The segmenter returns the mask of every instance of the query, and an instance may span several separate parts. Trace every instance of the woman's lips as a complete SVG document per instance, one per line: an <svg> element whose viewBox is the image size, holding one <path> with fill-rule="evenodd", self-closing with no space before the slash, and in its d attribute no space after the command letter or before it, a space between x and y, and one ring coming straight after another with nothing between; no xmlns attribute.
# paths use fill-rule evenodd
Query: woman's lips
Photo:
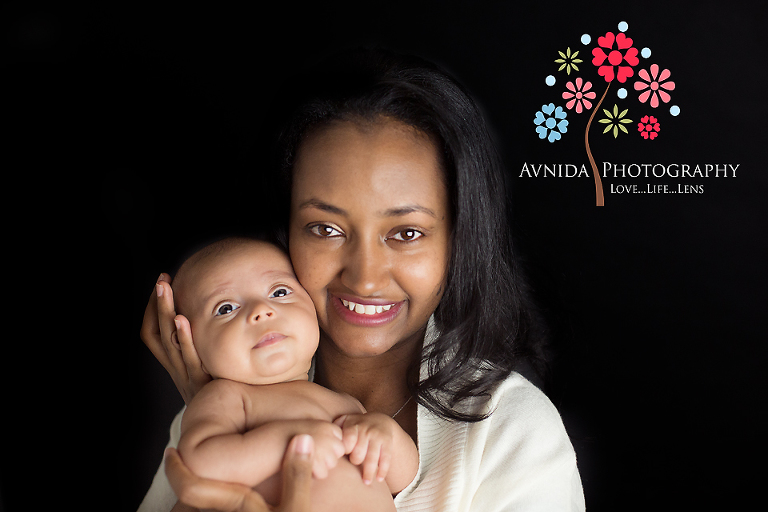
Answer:
<svg viewBox="0 0 768 512"><path fill-rule="evenodd" d="M286 336L282 334L274 332L270 332L261 337L256 345L253 347L254 349L261 348L275 344L286 338Z"/></svg>
<svg viewBox="0 0 768 512"><path fill-rule="evenodd" d="M405 301L395 302L389 302L378 299L373 300L371 299L364 301L359 298L357 302L351 298L344 298L331 296L331 301L337 314L344 320L350 323L361 326L379 326L387 323L393 320L400 311Z"/></svg>

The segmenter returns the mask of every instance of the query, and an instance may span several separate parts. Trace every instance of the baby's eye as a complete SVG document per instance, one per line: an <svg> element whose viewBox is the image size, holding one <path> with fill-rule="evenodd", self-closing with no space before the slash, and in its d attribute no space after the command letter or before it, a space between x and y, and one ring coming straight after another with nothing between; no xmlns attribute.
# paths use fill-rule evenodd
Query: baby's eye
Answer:
<svg viewBox="0 0 768 512"><path fill-rule="evenodd" d="M416 240L424 235L419 230L412 229L405 229L398 232L390 238L400 241L408 242Z"/></svg>
<svg viewBox="0 0 768 512"><path fill-rule="evenodd" d="M226 303L219 306L216 312L216 316L221 316L229 314L239 308L239 306L233 304L227 303Z"/></svg>
<svg viewBox="0 0 768 512"><path fill-rule="evenodd" d="M271 295L270 294L270 298L279 298L284 297L288 295L293 292L288 288L286 287L280 287L273 291Z"/></svg>
<svg viewBox="0 0 768 512"><path fill-rule="evenodd" d="M324 224L317 224L310 227L310 232L321 237L334 237L342 235L341 231L332 226Z"/></svg>

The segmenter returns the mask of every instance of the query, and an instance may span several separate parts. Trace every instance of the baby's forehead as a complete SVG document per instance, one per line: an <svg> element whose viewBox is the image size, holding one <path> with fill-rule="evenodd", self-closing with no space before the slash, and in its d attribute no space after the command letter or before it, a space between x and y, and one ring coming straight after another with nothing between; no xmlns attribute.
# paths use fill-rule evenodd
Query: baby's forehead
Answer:
<svg viewBox="0 0 768 512"><path fill-rule="evenodd" d="M188 293L198 296L218 287L229 285L234 288L247 281L260 280L269 281L273 279L288 278L296 279L289 258L281 249L265 242L248 242L228 247L221 250L213 251L191 258L183 272L183 283L178 283Z"/></svg>

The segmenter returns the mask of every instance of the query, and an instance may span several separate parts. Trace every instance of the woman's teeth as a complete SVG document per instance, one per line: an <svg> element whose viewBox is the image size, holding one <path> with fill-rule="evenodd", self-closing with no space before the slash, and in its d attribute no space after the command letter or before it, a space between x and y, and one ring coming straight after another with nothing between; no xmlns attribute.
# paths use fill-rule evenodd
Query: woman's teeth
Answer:
<svg viewBox="0 0 768 512"><path fill-rule="evenodd" d="M388 311L394 304L384 305L368 305L358 304L347 300L341 299L342 304L350 310L360 314L370 315L379 314L384 311Z"/></svg>

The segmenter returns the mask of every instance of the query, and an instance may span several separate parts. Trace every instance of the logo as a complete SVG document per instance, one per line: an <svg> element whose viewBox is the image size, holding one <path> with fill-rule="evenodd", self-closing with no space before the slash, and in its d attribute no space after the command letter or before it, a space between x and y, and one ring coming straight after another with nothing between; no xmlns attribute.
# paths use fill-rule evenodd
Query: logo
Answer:
<svg viewBox="0 0 768 512"><path fill-rule="evenodd" d="M649 46L642 47L627 35L629 24L623 21L618 24L618 32L608 31L594 40L590 34L582 34L579 45L567 45L553 61L558 77L553 74L547 76L544 83L552 89L551 100L534 113L533 124L541 143L554 144L567 136L584 134L584 144L595 185L596 206L604 206L604 194L601 176L639 177L632 165L644 171L646 177L659 177L659 171L655 164L613 164L607 161L598 166L590 145L590 137L605 137L616 140L622 137L636 137L640 144L658 144L668 130L675 130L675 118L681 114L681 109L674 99L677 90L670 64L653 58L653 52ZM589 175L586 165L566 164L545 165L525 164L520 176L538 177L541 170L543 176L572 177L585 177ZM680 176L682 166L691 176L690 168L698 165L674 164L665 166L665 177ZM646 193L635 185L622 185L621 192ZM648 187L649 193L671 193L667 187L660 189ZM692 193L704 192L702 184L700 189L694 187ZM610 192L615 193L619 190L611 185Z"/></svg>

